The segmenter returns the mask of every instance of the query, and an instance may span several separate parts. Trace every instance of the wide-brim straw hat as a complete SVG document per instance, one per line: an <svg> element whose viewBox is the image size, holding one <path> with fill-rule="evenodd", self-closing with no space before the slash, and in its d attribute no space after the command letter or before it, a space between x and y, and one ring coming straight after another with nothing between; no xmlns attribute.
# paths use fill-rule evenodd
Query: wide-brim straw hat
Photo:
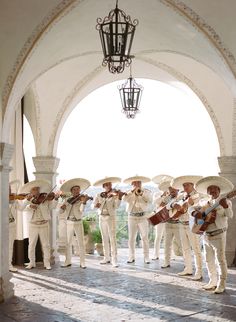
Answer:
<svg viewBox="0 0 236 322"><path fill-rule="evenodd" d="M151 181L151 179L147 177L143 176L132 176L134 177L130 177L124 180L123 182L127 184L132 184L132 182L137 181L141 181L142 183L146 183Z"/></svg>
<svg viewBox="0 0 236 322"><path fill-rule="evenodd" d="M171 180L165 180L167 181L163 181L158 185L158 189L164 192L168 190L168 189L171 185Z"/></svg>
<svg viewBox="0 0 236 322"><path fill-rule="evenodd" d="M207 194L207 188L212 185L217 186L220 188L220 194L226 194L233 190L234 186L232 182L225 178L220 176L208 176L203 178L198 181L197 180L196 187L195 187L198 192L203 194Z"/></svg>
<svg viewBox="0 0 236 322"><path fill-rule="evenodd" d="M40 188L40 192L46 192L46 193L50 192L51 188L51 185L49 181L45 180L37 179L39 180L34 180L27 183L22 186L20 190L21 193L30 193L30 190L35 187L39 187Z"/></svg>
<svg viewBox="0 0 236 322"><path fill-rule="evenodd" d="M187 183L191 183L195 185L197 181L204 177L196 175L188 175L186 176L180 176L173 179L171 183L171 186L176 189L183 189L183 184Z"/></svg>
<svg viewBox="0 0 236 322"><path fill-rule="evenodd" d="M81 178L73 178L75 179L66 180L68 181L64 182L60 188L61 191L66 192L71 192L71 189L75 186L79 186L81 190L82 191L87 189L91 184L87 179Z"/></svg>
<svg viewBox="0 0 236 322"><path fill-rule="evenodd" d="M162 175L158 175L152 178L152 181L157 184L159 184L164 181L170 181L174 178L172 176L164 174L160 174Z"/></svg>
<svg viewBox="0 0 236 322"><path fill-rule="evenodd" d="M106 177L104 178L99 180L94 183L93 186L103 186L103 184L111 182L109 183L117 183L121 182L121 178L119 177Z"/></svg>

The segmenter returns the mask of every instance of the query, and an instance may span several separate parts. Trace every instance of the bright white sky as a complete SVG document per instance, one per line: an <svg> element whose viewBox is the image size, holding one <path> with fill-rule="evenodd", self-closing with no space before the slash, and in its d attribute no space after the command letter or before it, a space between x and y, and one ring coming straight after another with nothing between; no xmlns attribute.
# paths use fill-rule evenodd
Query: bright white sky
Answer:
<svg viewBox="0 0 236 322"><path fill-rule="evenodd" d="M215 130L211 120L205 108L195 94L181 83L176 82L173 86L152 80L142 79L135 80L144 87L140 108L141 112L133 119L128 119L121 111L121 104L117 86L125 81L120 81L112 83L97 89L79 103L69 116L63 128L59 142L57 155L61 160L58 170L59 174L58 179L68 179L76 177L83 177L93 182L106 176L117 176L124 178L138 174L151 177L163 173L175 176L191 174L210 175L217 175L219 170L216 158L220 155L218 142ZM28 165L30 155L26 152Z"/></svg>

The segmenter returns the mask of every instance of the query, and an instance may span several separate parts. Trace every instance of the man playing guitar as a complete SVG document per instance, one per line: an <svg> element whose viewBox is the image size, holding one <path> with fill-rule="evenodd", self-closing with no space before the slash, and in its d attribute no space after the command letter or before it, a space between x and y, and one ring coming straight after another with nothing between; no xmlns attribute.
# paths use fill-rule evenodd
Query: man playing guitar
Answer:
<svg viewBox="0 0 236 322"><path fill-rule="evenodd" d="M203 178L196 183L196 189L199 193L208 194L210 197L208 201L199 202L198 206L191 207L189 211L193 217L199 218L206 209L217 203L218 205L211 213L210 219L208 218L204 220L209 220L204 235L204 247L206 259L206 263L209 277L209 283L202 287L206 290L211 290L215 289L214 293L224 293L227 275L227 264L225 255L226 235L228 224L228 219L233 217L232 202L224 197L219 200L220 195L230 192L233 188L233 185L230 181L223 177L215 176L209 176L204 178ZM218 276L216 272L220 272Z"/></svg>

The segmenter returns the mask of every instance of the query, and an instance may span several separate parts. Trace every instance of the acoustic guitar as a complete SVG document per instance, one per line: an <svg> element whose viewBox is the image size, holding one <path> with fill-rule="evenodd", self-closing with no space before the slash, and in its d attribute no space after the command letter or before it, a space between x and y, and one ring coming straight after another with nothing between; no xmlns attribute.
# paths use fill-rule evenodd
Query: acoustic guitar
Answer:
<svg viewBox="0 0 236 322"><path fill-rule="evenodd" d="M231 199L235 198L236 194L236 190L229 192L226 196L223 197L212 206L206 206L201 208L198 212L196 216L190 216L189 221L190 230L194 233L197 234L203 234L211 223L214 223L216 218L216 211L213 211L220 205L220 201L224 199L224 198Z"/></svg>

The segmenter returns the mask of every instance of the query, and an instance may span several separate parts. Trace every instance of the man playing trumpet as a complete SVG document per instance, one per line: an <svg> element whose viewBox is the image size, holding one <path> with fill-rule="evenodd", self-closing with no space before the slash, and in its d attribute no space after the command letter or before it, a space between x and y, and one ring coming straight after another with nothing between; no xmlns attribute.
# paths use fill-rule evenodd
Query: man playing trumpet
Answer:
<svg viewBox="0 0 236 322"><path fill-rule="evenodd" d="M128 240L129 248L129 258L127 263L135 263L135 243L138 230L141 236L143 246L144 260L146 264L150 264L149 255L148 225L148 221L145 215L152 200L152 196L150 191L142 188L142 183L150 182L150 178L139 176L134 176L136 177L131 177L124 180L124 183L131 184L134 188L124 196L123 199L127 204L128 218L128 222L129 242Z"/></svg>

